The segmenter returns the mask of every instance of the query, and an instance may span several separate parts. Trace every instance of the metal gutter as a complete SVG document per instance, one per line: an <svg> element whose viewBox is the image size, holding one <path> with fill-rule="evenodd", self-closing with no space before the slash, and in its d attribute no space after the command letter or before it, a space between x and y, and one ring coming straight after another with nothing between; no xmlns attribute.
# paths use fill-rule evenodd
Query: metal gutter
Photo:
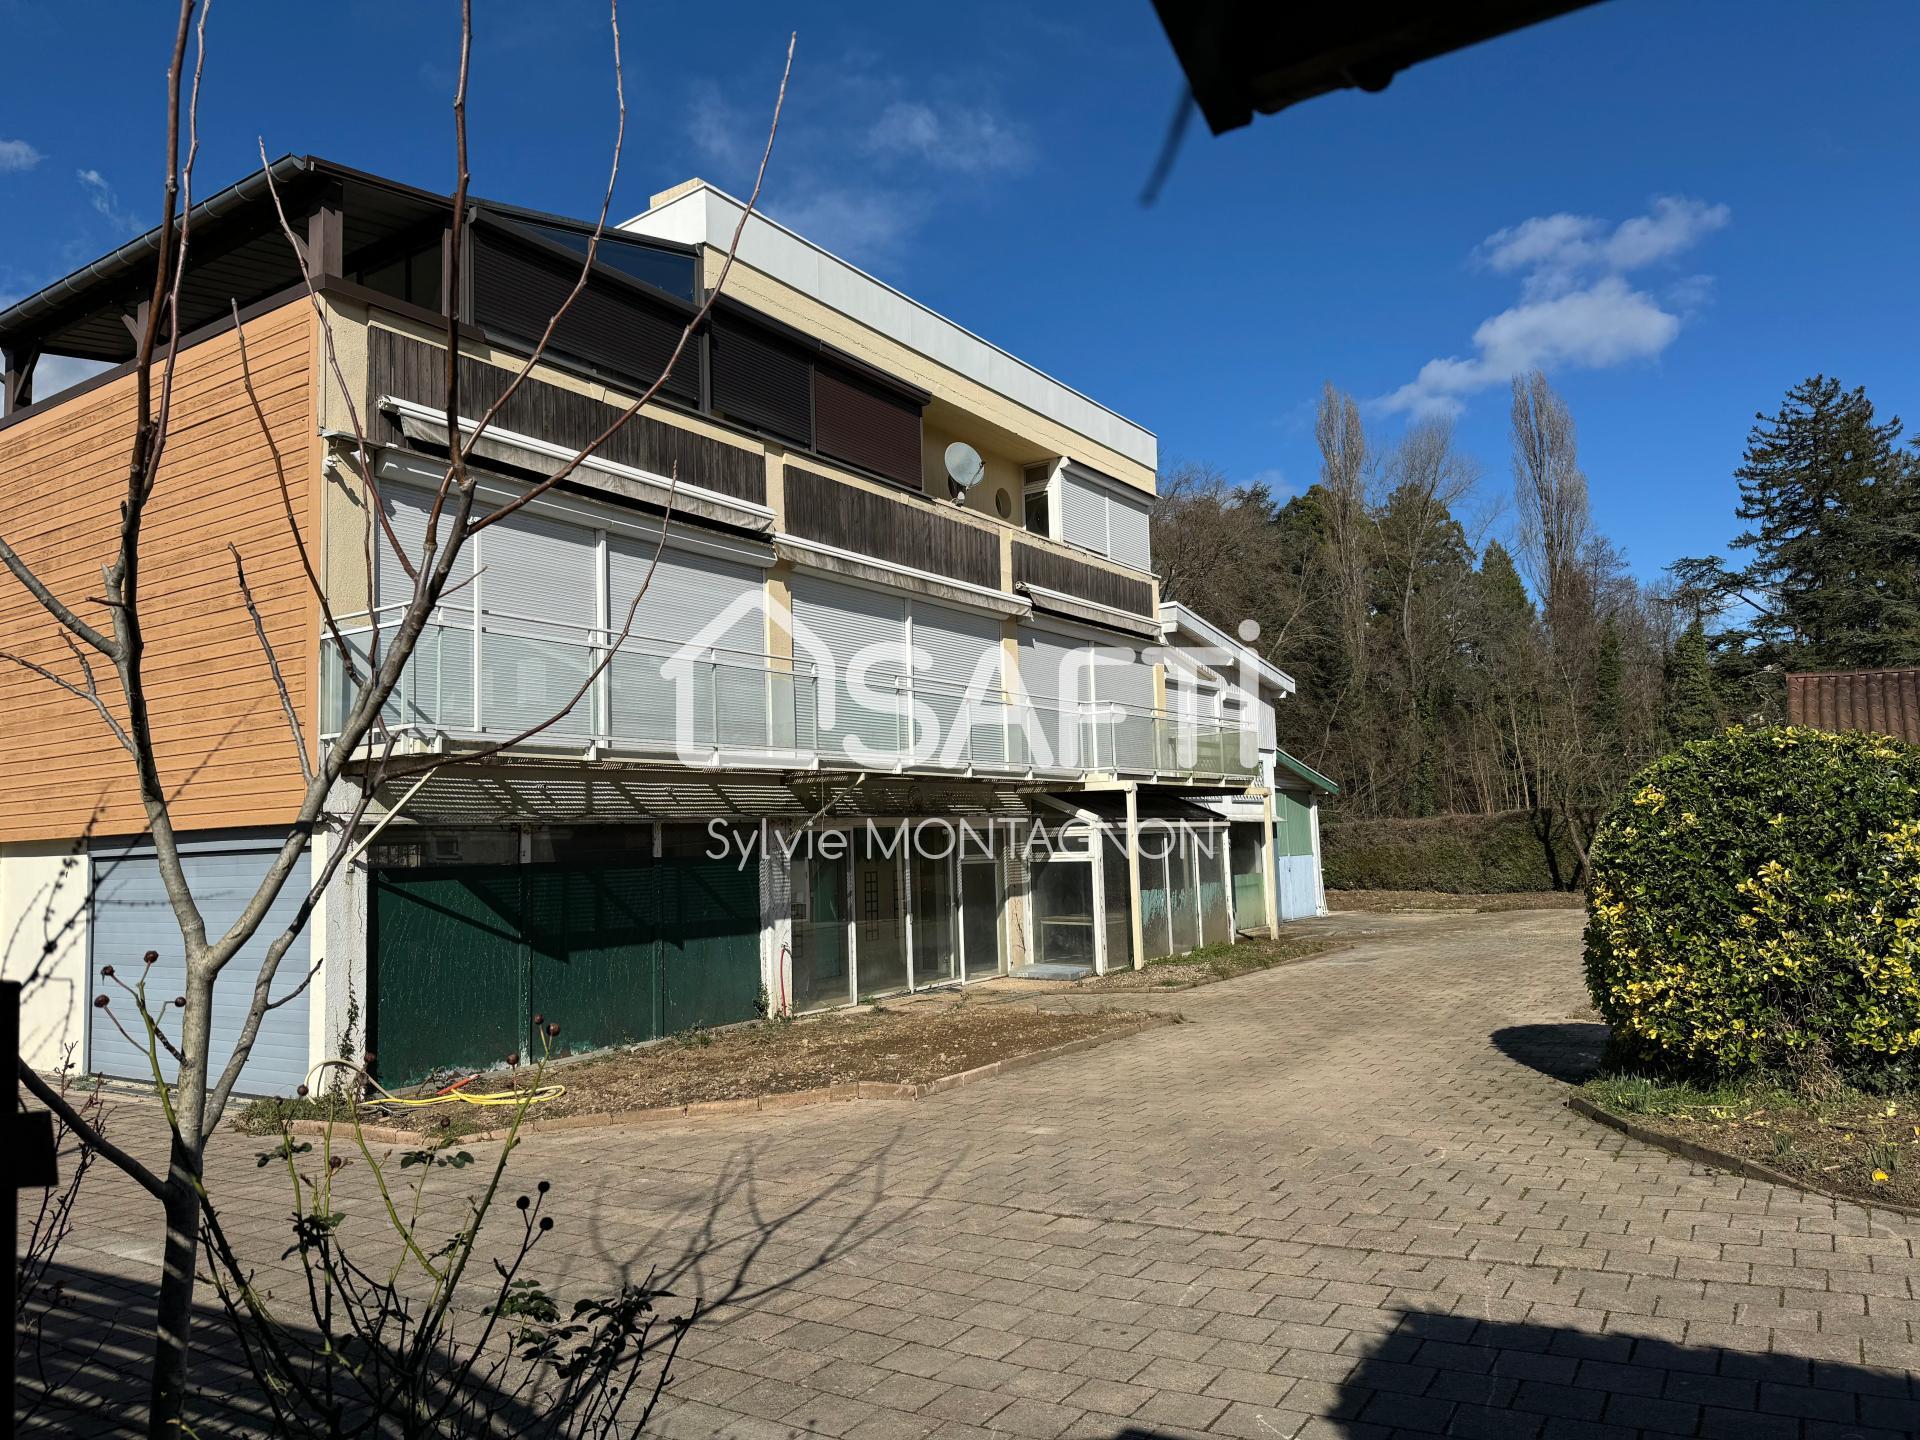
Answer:
<svg viewBox="0 0 1920 1440"><path fill-rule="evenodd" d="M33 330L37 321L52 318L96 286L107 285L133 274L143 261L159 253L163 227L157 225L144 234L0 312L0 336ZM286 155L192 207L187 216L175 218L176 231L184 219L197 226L217 221L267 196L269 176L276 187L314 171L318 164L312 157Z"/></svg>

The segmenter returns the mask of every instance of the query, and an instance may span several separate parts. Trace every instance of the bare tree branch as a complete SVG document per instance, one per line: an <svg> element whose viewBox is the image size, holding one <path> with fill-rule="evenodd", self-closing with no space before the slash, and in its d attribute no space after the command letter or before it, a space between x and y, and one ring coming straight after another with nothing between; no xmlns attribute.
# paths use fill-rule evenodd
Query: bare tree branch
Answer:
<svg viewBox="0 0 1920 1440"><path fill-rule="evenodd" d="M117 658L117 646L107 636L84 621L52 593L8 542L0 537L0 560L49 615L74 635L108 658Z"/></svg>
<svg viewBox="0 0 1920 1440"><path fill-rule="evenodd" d="M558 485L605 444L654 397L672 373L690 339L700 329L722 291L733 266L747 223L753 216L777 136L798 34L791 36L769 132L751 192L741 212L719 274L697 310L682 331L658 378L596 437L559 468L514 499L469 524L468 534L476 533L510 515ZM456 414L448 413L449 444L459 434Z"/></svg>
<svg viewBox="0 0 1920 1440"><path fill-rule="evenodd" d="M236 546L230 543L228 547L233 560L237 586L270 672L293 741L303 780L312 785L314 773L296 708L293 702L276 652L268 635L245 573L243 560Z"/></svg>
<svg viewBox="0 0 1920 1440"><path fill-rule="evenodd" d="M91 1125L51 1086L24 1059L17 1063L18 1083L56 1115L89 1146L94 1149L156 1198L165 1200L166 1186L149 1168L106 1138L97 1127Z"/></svg>

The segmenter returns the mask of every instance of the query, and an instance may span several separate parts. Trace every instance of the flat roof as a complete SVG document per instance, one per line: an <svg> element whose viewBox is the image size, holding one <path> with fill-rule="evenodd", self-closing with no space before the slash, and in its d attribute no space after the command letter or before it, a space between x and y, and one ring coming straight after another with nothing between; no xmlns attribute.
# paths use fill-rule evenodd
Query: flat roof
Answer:
<svg viewBox="0 0 1920 1440"><path fill-rule="evenodd" d="M742 235L738 259L861 324L1141 465L1157 470L1157 436L756 210ZM622 231L724 250L730 245L745 204L707 181L693 179L653 197L649 209L622 224Z"/></svg>
<svg viewBox="0 0 1920 1440"><path fill-rule="evenodd" d="M1166 634L1189 636L1208 647L1242 658L1252 666L1263 683L1284 695L1295 693L1297 684L1289 674L1263 659L1246 643L1230 636L1180 601L1161 601L1158 617Z"/></svg>

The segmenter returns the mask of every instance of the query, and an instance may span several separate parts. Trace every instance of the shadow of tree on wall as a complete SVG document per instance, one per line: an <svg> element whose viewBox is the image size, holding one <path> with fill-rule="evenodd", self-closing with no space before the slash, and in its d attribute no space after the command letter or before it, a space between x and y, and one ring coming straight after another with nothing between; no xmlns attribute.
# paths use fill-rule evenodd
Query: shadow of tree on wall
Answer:
<svg viewBox="0 0 1920 1440"><path fill-rule="evenodd" d="M1597 1073L1610 1029L1599 1022L1526 1023L1493 1031L1490 1042L1504 1055L1551 1078L1571 1084L1580 1084Z"/></svg>

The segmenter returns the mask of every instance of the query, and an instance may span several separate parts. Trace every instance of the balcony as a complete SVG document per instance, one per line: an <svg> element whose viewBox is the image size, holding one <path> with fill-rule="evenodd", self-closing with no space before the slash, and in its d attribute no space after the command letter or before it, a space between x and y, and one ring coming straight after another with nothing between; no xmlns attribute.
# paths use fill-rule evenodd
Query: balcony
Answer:
<svg viewBox="0 0 1920 1440"><path fill-rule="evenodd" d="M1257 775L1257 747L1247 730L1207 718L1136 707L981 694L926 677L881 673L825 675L812 662L740 650L698 649L660 638L628 636L599 677L593 677L613 638L604 631L539 618L464 607L439 611L427 624L385 716L387 727L412 748L449 755L511 740L512 755L732 771L851 771L986 778L1083 780L1095 775L1242 787ZM358 670L365 667L398 621L397 607L342 618L342 636ZM329 638L322 667L323 730L337 735L350 695L340 648Z"/></svg>

